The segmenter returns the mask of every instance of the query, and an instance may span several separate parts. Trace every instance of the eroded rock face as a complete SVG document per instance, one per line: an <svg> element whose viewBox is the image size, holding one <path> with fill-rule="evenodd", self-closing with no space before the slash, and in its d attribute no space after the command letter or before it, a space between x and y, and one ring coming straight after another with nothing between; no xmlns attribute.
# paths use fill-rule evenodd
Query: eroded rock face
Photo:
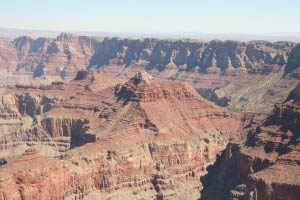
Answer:
<svg viewBox="0 0 300 200"><path fill-rule="evenodd" d="M90 68L98 67L101 70L110 74L122 77L129 78L135 74L138 70L145 70L154 77L170 80L175 80L190 83L208 99L233 111L270 113L275 103L283 101L289 93L292 88L297 84L297 70L293 70L286 76L284 72L286 68L289 57L293 58L297 48L295 43L283 42L272 43L261 41L254 41L246 43L234 41L213 41L207 42L183 40L176 41L148 39L142 40L126 40L115 38L105 40L98 47L90 62ZM150 56L144 56L145 51ZM293 61L297 64L297 58Z"/></svg>
<svg viewBox="0 0 300 200"><path fill-rule="evenodd" d="M247 72L254 73L269 73L272 67L267 70L260 67L266 65L276 65L283 66L287 64L290 53L295 44L291 42L278 42L272 43L264 41L253 41L248 43L235 41L221 41L215 40L208 42L184 40L160 40L147 38L145 39L135 39L106 38L102 41L98 41L92 38L83 36L77 36L67 33L61 33L56 39L44 38L39 38L34 40L26 36L20 37L16 39L11 43L4 41L0 43L1 67L6 69L11 72L17 72L20 74L32 73L33 77L50 76L60 76L63 78L75 77L78 71L87 67L100 67L109 64L115 64L120 66L130 66L134 63L138 62L142 64L147 71L154 70L162 71L167 70L171 70L191 72L212 73L238 74ZM297 54L295 49L291 55L289 62L292 68L294 57Z"/></svg>
<svg viewBox="0 0 300 200"><path fill-rule="evenodd" d="M10 48L6 47L8 53L15 54L18 56L10 56L10 59L5 59L5 53L1 54L5 62L14 62L10 65L16 64L15 66L10 68L9 71L21 74L31 73L33 77L50 76L59 76L66 79L75 77L75 76L79 70L84 69L88 66L90 59L94 52L95 47L97 43L94 39L87 37L74 35L66 33L63 33L55 39L45 38L39 38L34 40L26 36L17 38L10 44ZM3 65L7 65L7 63L3 63Z"/></svg>
<svg viewBox="0 0 300 200"><path fill-rule="evenodd" d="M199 91L208 89L214 91L216 98L210 99L234 111L271 113L274 103L282 101L296 84L300 74L297 66L299 45L291 42L278 42L272 43L265 41L240 42L236 41L222 41L214 40L209 42L194 40L162 40L147 38L143 39L99 38L93 38L63 33L55 39L45 38L32 39L26 36L17 38L12 42L4 41L0 43L0 67L5 72L0 84L9 85L37 82L37 84L48 83L55 81L68 80L73 79L79 70L98 68L111 75L127 79L131 77L140 70L145 70L155 77L170 80L189 82Z"/></svg>
<svg viewBox="0 0 300 200"><path fill-rule="evenodd" d="M121 80L95 73L89 73L88 77L74 82L74 86L60 82L54 82L50 85L18 85L14 88L1 88L1 114L0 118L1 122L0 127L2 131L0 139L0 149L5 152L9 151L16 147L21 148L27 145L43 144L48 146L56 152L62 152L67 150L71 147L78 146L90 142L95 141L95 135L88 133L89 127L88 128L89 119L74 115L57 115L55 112L53 115L49 112L66 99L71 99L75 98L77 90L77 84L84 84L78 87L84 90L92 90L96 92L105 88L112 86ZM86 109L93 110L93 105ZM64 105L67 107L74 108L69 105ZM47 155L47 152L42 153Z"/></svg>
<svg viewBox="0 0 300 200"><path fill-rule="evenodd" d="M9 160L5 167L0 170L1 177L0 186L1 189L0 194L0 200L15 199L41 199L45 200L48 199L64 199L74 193L74 199L82 199L84 189L88 184L92 184L92 179L88 180L80 179L81 177L76 173L67 168L63 162L53 158L46 158L42 156L33 148L30 148L25 151L23 155L17 158Z"/></svg>
<svg viewBox="0 0 300 200"><path fill-rule="evenodd" d="M126 82L97 72L81 71L74 80L66 83L54 83L49 86L23 86L7 89L7 94L12 94L2 99L3 109L15 118L20 117L20 127L7 125L5 127L14 127L15 132L9 131L4 138L1 134L2 153L8 161L0 169L0 173L7 175L0 181L0 199L9 199L13 197L17 199L60 199L64 198L77 199L89 198L88 195L97 195L100 199L103 195L116 194L125 191L128 198L138 198L130 195L144 194L148 198L198 198L200 185L199 179L205 172L206 166L214 161L217 153L224 147L231 137L235 137L242 128L255 120L255 114L240 114L232 113L223 108L219 107L199 96L195 89L188 85L176 82L166 82L154 78L145 72L138 73ZM24 152L24 148L29 146L35 147L37 152L29 150L13 159L8 152ZM49 156L49 152L55 152L56 158L47 158L42 155ZM23 118L28 119L26 130L22 122Z"/></svg>
<svg viewBox="0 0 300 200"><path fill-rule="evenodd" d="M183 66L186 71L191 71L196 69L198 67L199 72L207 72L208 68L212 67L216 67L223 71L226 69L235 68L245 68L252 72L256 73L258 67L262 65L272 64L283 65L287 63L287 59L291 49L294 45L293 43L285 42L272 43L260 41L255 41L247 43L235 41L213 41L209 42L191 41L176 41L149 39L130 40L124 39L113 38L111 39L105 39L98 47L91 60L90 66L100 66L109 64L112 61L118 64L130 65L133 62L144 60L150 62L146 67L148 71L154 68L162 71L168 68L168 64L172 63L175 64L176 68Z"/></svg>
<svg viewBox="0 0 300 200"><path fill-rule="evenodd" d="M210 101L214 102L216 104L224 107L228 106L230 101L230 97L225 97L227 96L221 97L220 97L216 94L215 90L208 88L199 88L198 91L200 95L204 97Z"/></svg>
<svg viewBox="0 0 300 200"><path fill-rule="evenodd" d="M202 179L204 186L202 193L202 199L262 199L267 200L284 199L295 200L299 198L300 187L299 130L300 125L299 98L299 84L291 93L285 102L276 105L271 115L263 122L258 126L252 127L248 133L247 138L243 139L239 142L229 144L221 156L213 166L208 169L208 175Z"/></svg>
<svg viewBox="0 0 300 200"><path fill-rule="evenodd" d="M6 41L0 41L0 68L3 73L10 71L15 71L17 66L18 60L17 55L17 51L14 45Z"/></svg>
<svg viewBox="0 0 300 200"><path fill-rule="evenodd" d="M163 199L195 199L199 197L200 184L198 179L206 173L206 167L214 162L216 155L224 148L230 139L239 137L242 128L251 123L256 125L250 129L247 139L241 138L246 144L232 141L204 180L203 198L260 199L294 199L299 190L298 164L299 100L299 86L295 89L284 103L277 105L269 119L257 126L258 116L250 113L233 113L204 99L189 85L177 82L166 82L155 78L189 82L210 100L237 111L269 112L274 103L286 97L290 90L297 82L298 45L287 42L272 43L261 41L255 41L246 43L234 41L215 41L207 42L183 40L171 41L167 40L145 39L133 40L129 39L107 38L102 42L86 37L80 37L68 34L62 34L55 39L41 38L34 40L28 37L20 37L12 43L6 42L0 43L0 70L22 74L28 73L32 77L57 76L67 79L75 77L72 81L67 82L55 81L50 84L19 84L15 87L0 88L0 131L0 173L10 175L0 180L0 199L8 199L12 197L16 199L85 199L96 194L96 199L113 198L115 194L130 199ZM95 68L113 75L129 78L127 82L101 73L84 70L88 65L90 70ZM21 155L30 146L34 146L38 151L29 150ZM292 174L294 178L287 178L286 169ZM11 156L18 156L21 162ZM276 180L271 174L276 174ZM44 155L57 158L48 158Z"/></svg>
<svg viewBox="0 0 300 200"><path fill-rule="evenodd" d="M292 73L291 76L296 78L299 79L300 77L299 73L300 74L299 70L300 66L300 44L299 44L294 48L293 48L288 58L288 62L286 67L285 70L285 75L289 74L287 73Z"/></svg>

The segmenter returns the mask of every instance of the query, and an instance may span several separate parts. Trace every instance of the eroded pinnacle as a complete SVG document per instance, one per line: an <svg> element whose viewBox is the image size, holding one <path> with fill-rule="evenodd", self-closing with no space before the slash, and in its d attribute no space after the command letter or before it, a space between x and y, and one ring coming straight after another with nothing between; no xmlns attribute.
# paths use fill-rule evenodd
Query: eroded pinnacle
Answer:
<svg viewBox="0 0 300 200"><path fill-rule="evenodd" d="M131 78L131 80L135 83L133 84L148 83L151 81L152 77L151 75L144 71L140 71L136 73L134 77Z"/></svg>

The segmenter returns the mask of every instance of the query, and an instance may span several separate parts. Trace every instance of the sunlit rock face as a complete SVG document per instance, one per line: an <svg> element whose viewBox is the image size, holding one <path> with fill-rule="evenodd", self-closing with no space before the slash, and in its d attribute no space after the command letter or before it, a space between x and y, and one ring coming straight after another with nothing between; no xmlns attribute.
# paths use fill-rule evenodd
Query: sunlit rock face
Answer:
<svg viewBox="0 0 300 200"><path fill-rule="evenodd" d="M20 37L11 42L1 41L0 46L0 67L12 72L22 74L31 73L33 77L50 76L60 76L67 79L75 76L79 70L104 66L111 63L128 66L135 62L143 62L144 67L147 71L155 69L159 71L170 70L179 70L189 72L193 71L203 73L243 73L247 72L256 73L265 73L273 69L262 69L262 65L277 65L282 66L287 64L289 55L295 44L291 42L280 42L272 43L264 41L253 41L248 43L235 41L221 41L215 40L208 42L193 40L179 40L135 39L105 38L103 41L84 36L78 36L67 33L62 33L54 39L50 38L44 38L32 39L26 36ZM293 66L294 60L291 56L289 61ZM292 55L296 55L294 50Z"/></svg>
<svg viewBox="0 0 300 200"><path fill-rule="evenodd" d="M83 36L77 36L66 33L62 33L54 39L50 38L39 38L34 40L29 37L25 36L17 38L14 41L10 42L1 41L0 46L0 67L12 73L23 74L30 74L34 77L54 76L58 76L65 79L73 79L79 70L84 69L89 65L89 61L94 52L97 41L91 38Z"/></svg>
<svg viewBox="0 0 300 200"><path fill-rule="evenodd" d="M202 178L204 185L202 193L202 199L253 199L266 200L284 199L295 200L299 198L300 186L300 155L299 138L300 116L299 91L299 84L290 94L288 98L282 103L277 103L271 115L258 126L253 126L247 134L246 138L230 143L214 165L208 169L208 175Z"/></svg>
<svg viewBox="0 0 300 200"><path fill-rule="evenodd" d="M97 68L112 75L125 78L129 78L137 72L141 70L145 70L154 77L169 80L175 80L183 82L188 82L193 85L201 95L217 104L228 108L234 111L259 112L269 114L272 110L274 104L285 99L291 90L298 82L297 77L298 71L294 69L295 65L290 63L295 62L297 65L297 59L293 59L297 47L297 43L287 42L278 42L272 43L264 41L239 42L237 41L213 41L207 42L191 40L173 40L139 39L135 40L115 38L106 38L98 47L91 59L89 69ZM291 71L287 71L291 66Z"/></svg>
<svg viewBox="0 0 300 200"><path fill-rule="evenodd" d="M133 62L143 60L148 62L147 69L149 70L155 68L162 71L168 68L170 63L174 64L176 68L181 68L187 71L192 71L199 67L198 70L205 73L211 67L215 67L223 71L238 68L243 68L254 73L259 73L258 71L260 66L269 64L284 65L287 63L288 55L295 44L291 42L281 42L273 43L261 41L253 41L248 43L235 41L219 41L215 40L208 42L185 40L174 40L140 39L136 40L113 38L111 39L105 39L98 47L90 62L90 66L101 66L109 64L112 61L119 64L129 65Z"/></svg>
<svg viewBox="0 0 300 200"><path fill-rule="evenodd" d="M23 199L60 199L64 198L79 199L89 199L91 195L101 198L111 194L120 195L124 193L126 198L136 198L138 194L148 198L158 198L170 196L170 198L199 198L201 184L199 180L202 175L206 173L206 166L214 162L217 153L225 147L229 139L238 135L242 128L256 121L256 115L247 113L232 113L223 108L219 107L200 96L191 85L175 82L167 82L154 78L144 71L139 72L127 81L122 80L102 73L84 71L79 72L74 80L65 83L55 82L48 86L20 85L6 89L6 95L2 96L1 109L5 115L1 116L3 130L9 130L0 136L1 169L0 199Z"/></svg>
<svg viewBox="0 0 300 200"><path fill-rule="evenodd" d="M291 42L281 42L253 41L247 42L214 40L210 41L190 40L163 40L147 38L141 39L107 38L98 38L72 35L68 33L63 33L55 38L42 38L34 39L25 36L17 38L13 42L0 41L0 67L4 73L0 75L0 85L31 84L49 84L53 81L71 80L76 76L77 72L86 69L90 70L99 69L108 74L128 79L139 71L146 71L154 77L169 80L175 80L192 84L203 96L219 105L224 106L234 111L270 113L274 104L283 100L297 83L299 76L297 61L298 44ZM207 88L211 91L207 94Z"/></svg>
<svg viewBox="0 0 300 200"><path fill-rule="evenodd" d="M200 179L205 186L201 194L204 199L295 199L299 191L298 157L299 151L299 86L293 89L298 83L299 45L289 42L279 42L273 43L262 41L243 42L233 41L209 41L105 38L103 41L64 33L54 39L46 38L33 39L24 36L16 39L12 42L0 42L0 67L4 73L0 77L9 77L0 81L1 85L10 85L10 87L0 87L0 178L0 200L15 199L124 199L196 199L200 197L201 184ZM216 105L210 101L233 110L242 112L232 112ZM265 115L256 113L273 113L263 121ZM213 164L205 177L207 166ZM221 157L216 156L225 149ZM289 178L288 174L292 174L293 178Z"/></svg>

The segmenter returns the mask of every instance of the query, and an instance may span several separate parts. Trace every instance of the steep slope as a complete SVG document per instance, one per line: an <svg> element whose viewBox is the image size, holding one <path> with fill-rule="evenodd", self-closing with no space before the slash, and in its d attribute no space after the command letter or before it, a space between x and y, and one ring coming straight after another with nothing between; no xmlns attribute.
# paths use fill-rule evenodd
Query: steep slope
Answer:
<svg viewBox="0 0 300 200"><path fill-rule="evenodd" d="M65 188L65 185L75 182L71 175L70 171L64 167L62 163L55 159L50 158L46 158L39 155L34 148L30 148L25 151L23 155L17 158L9 159L7 165L3 166L0 171L1 178L0 183L0 200L17 199L38 199L42 200L54 198L59 199L63 199L67 191L64 191L60 188ZM69 186L70 190L69 193L72 193L76 191L76 186L75 185Z"/></svg>
<svg viewBox="0 0 300 200"><path fill-rule="evenodd" d="M235 41L221 41L215 40L208 42L193 40L161 40L148 38L142 39L130 39L106 38L102 41L90 37L78 36L67 33L62 33L54 39L50 38L39 38L34 40L26 36L16 38L13 42L1 41L0 46L0 53L1 57L0 68L6 68L9 72L22 74L31 73L34 77L47 76L60 76L64 78L74 77L78 71L87 67L99 67L111 64L115 64L121 66L130 66L137 63L148 71L168 71L172 74L182 71L188 72L209 73L217 73L242 74L247 72L256 73L263 73L270 70L262 68L264 65L279 66L284 66L288 61L288 56L295 44L291 42L278 42L272 43L264 41L252 41L247 43Z"/></svg>
<svg viewBox="0 0 300 200"><path fill-rule="evenodd" d="M292 88L296 86L298 76L294 75L289 78L283 74L289 58L297 64L297 59L292 59L296 48L294 43L284 42L271 43L262 41L254 41L246 43L234 41L212 41L208 42L184 40L159 40L151 39L129 40L114 38L110 39L105 39L98 47L90 62L90 67L99 67L102 71L116 76L128 78L141 69L146 69L153 77L191 83L199 92L204 97L230 109L236 111L270 113L274 104L284 100ZM223 102L224 98L227 102ZM214 96L217 98L210 98Z"/></svg>
<svg viewBox="0 0 300 200"><path fill-rule="evenodd" d="M288 58L288 61L285 70L285 75L291 74L290 76L294 77L295 78L300 79L300 74L299 70L300 66L300 44L299 44L294 48L293 48Z"/></svg>
<svg viewBox="0 0 300 200"><path fill-rule="evenodd" d="M14 175L2 178L0 188L0 200L12 196L16 198L37 199L41 197L33 191L58 191L50 194L44 199L67 198L72 199L109 198L113 195L119 195L119 199L160 198L179 199L198 198L201 185L199 179L205 172L205 167L214 161L216 155L226 144L231 137L235 137L243 127L256 120L254 114L236 114L219 107L201 97L191 86L181 83L160 81L143 72L138 73L125 83L108 76L94 72L80 71L74 80L67 83L56 82L49 86L19 86L8 91L16 100L15 112L22 118L26 116L33 121L27 133L19 129L18 140L13 142L14 134L7 135L2 140L3 157L7 163L2 165L0 172ZM18 149L22 153L28 146L35 147L42 158L33 160L16 156L26 161L20 163L9 153ZM33 177L35 173L41 173L48 179L41 184ZM59 183L53 170L64 174L65 180ZM52 151L57 157L52 161L42 156L48 154ZM38 167L40 162L49 163L49 170ZM15 173L24 165L29 167L19 173ZM36 164L30 166L31 161ZM11 184L15 180L22 180Z"/></svg>
<svg viewBox="0 0 300 200"><path fill-rule="evenodd" d="M17 52L15 46L9 42L0 40L0 70L4 73L8 71L16 71L16 67L18 63Z"/></svg>
<svg viewBox="0 0 300 200"><path fill-rule="evenodd" d="M38 147L42 149L42 154L48 154L53 155L57 151L64 151L70 148L70 140L71 132L82 131L82 127L86 123L82 116L76 114L72 116L67 113L57 114L54 113L54 118L50 117L51 111L62 102L69 100L72 101L73 105L66 104L62 106L74 108L74 113L76 113L76 99L74 99L77 95L81 97L78 101L82 101L83 107L87 107L86 109L92 110L102 102L97 102L97 92L113 86L118 83L122 83L122 80L106 75L95 72L80 71L75 80L71 81L67 84L60 82L54 82L50 85L18 85L15 87L5 88L1 88L1 114L0 118L1 122L0 127L2 131L0 138L0 149L2 149L2 154L9 154L13 152L19 154L30 144L34 145L47 144ZM11 150L19 146L19 151ZM91 94L90 100L85 98ZM92 91L84 93L85 90ZM93 96L95 101L92 100Z"/></svg>
<svg viewBox="0 0 300 200"><path fill-rule="evenodd" d="M77 73L80 69L85 69L88 64L90 59L94 52L95 46L98 43L93 39L88 37L72 35L68 33L61 33L56 39L44 38L39 38L34 40L26 36L17 38L12 42L16 49L13 51L17 53L17 65L9 70L12 72L16 72L19 74L23 74L30 73L33 77L50 76L60 76L63 78L73 78Z"/></svg>
<svg viewBox="0 0 300 200"><path fill-rule="evenodd" d="M202 193L202 199L252 199L275 200L283 199L294 200L299 199L300 187L300 148L299 144L300 110L300 85L298 85L290 94L286 101L280 104L276 104L272 114L258 126L254 127L249 131L248 136L240 142L230 143L214 165L208 169L208 175L202 179L204 186Z"/></svg>
<svg viewBox="0 0 300 200"><path fill-rule="evenodd" d="M113 38L111 39L105 39L98 47L91 60L90 66L102 66L108 64L112 61L115 63L122 64L129 66L133 62L144 60L148 62L146 68L149 70L154 68L160 71L162 71L169 68L169 64L173 64L176 70L184 70L186 71L197 70L202 73L210 69L208 68L215 67L217 71L216 72L227 69L242 68L254 71L260 66L271 64L283 65L287 63L287 57L294 44L289 42L281 42L273 43L262 41L254 41L247 43L235 41L220 41L214 40L209 42L182 40L173 40L140 39L134 40Z"/></svg>
<svg viewBox="0 0 300 200"><path fill-rule="evenodd" d="M147 38L134 40L132 39L107 38L100 42L88 37L72 35L68 33L61 33L56 39L44 38L39 38L35 40L25 36L16 39L10 44L4 40L0 46L7 49L1 53L3 60L2 67L6 67L12 72L16 71L20 73L31 72L36 77L45 75L47 76L60 75L63 77L75 76L77 71L88 66L92 67L95 66L99 67L112 63L119 65L129 66L139 61L147 70L170 71L191 71L205 73L209 72L218 73L221 71L228 73L241 73L246 70L256 73L262 73L261 65L275 65L284 66L288 61L288 56L295 44L290 42L279 42L273 43L262 41L253 41L248 43L235 41L215 41L206 42L194 40L160 40ZM18 55L17 62L15 66L8 65L11 61L4 59L7 53ZM5 46L11 46L9 49ZM238 69L236 72L232 71Z"/></svg>
<svg viewBox="0 0 300 200"><path fill-rule="evenodd" d="M17 38L12 42L0 41L0 68L4 72L0 76L0 85L29 84L48 84L54 81L68 80L73 79L79 70L99 68L106 73L126 79L131 77L140 70L145 70L157 78L187 82L191 83L201 95L219 105L225 106L234 111L270 113L272 109L273 104L284 100L299 78L297 67L298 45L291 42L281 42L253 41L247 42L214 40L209 42L197 40L160 40L151 38L135 39L107 38L94 38L63 33L54 39L44 38L32 39L26 36ZM216 98L211 98L212 94ZM225 98L227 102L222 102Z"/></svg>

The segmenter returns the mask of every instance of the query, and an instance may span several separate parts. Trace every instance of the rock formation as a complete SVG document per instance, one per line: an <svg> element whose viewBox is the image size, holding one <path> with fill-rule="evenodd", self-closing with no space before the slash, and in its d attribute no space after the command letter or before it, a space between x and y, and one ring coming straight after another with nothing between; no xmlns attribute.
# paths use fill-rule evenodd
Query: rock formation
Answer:
<svg viewBox="0 0 300 200"><path fill-rule="evenodd" d="M12 73L24 74L29 73L34 77L49 76L59 76L66 79L73 78L79 69L85 69L88 65L90 59L94 52L97 41L91 38L83 36L77 36L67 33L61 33L56 39L44 38L39 38L34 40L26 36L20 37L10 43L1 41L0 49L4 49L0 51L1 57L0 63L3 70L3 68Z"/></svg>
<svg viewBox="0 0 300 200"><path fill-rule="evenodd" d="M288 58L288 62L286 67L285 70L285 75L292 73L291 76L296 78L299 79L300 79L300 74L299 70L300 66L300 44L299 44L294 48L293 48L291 53L290 54Z"/></svg>
<svg viewBox="0 0 300 200"><path fill-rule="evenodd" d="M296 84L299 74L297 67L299 45L291 42L282 42L252 41L248 42L228 41L221 41L215 40L208 42L196 40L161 40L149 38L139 39L104 38L94 38L63 33L54 39L44 38L32 39L26 36L20 37L11 42L0 41L0 68L5 73L0 75L0 85L28 84L32 83L41 84L48 84L52 82L73 79L79 70L98 68L111 75L127 79L131 77L140 70L145 70L154 77L170 80L189 82L199 91L211 90L213 93L202 92L208 100L212 93L216 97L211 99L216 103L235 111L270 113L274 103L282 101ZM224 105L223 99L227 101Z"/></svg>
<svg viewBox="0 0 300 200"><path fill-rule="evenodd" d="M284 75L285 66L295 66L287 63L295 62L297 64L296 54L297 50L296 44L288 42L281 42L271 43L263 41L252 41L247 43L234 41L212 41L208 42L184 40L164 40L146 39L132 40L126 39L113 38L106 39L98 45L97 49L90 61L90 68L98 67L105 72L110 74L128 78L141 69L146 69L153 77L189 82L203 95L207 94L206 98L211 100L220 105L225 106L234 111L244 111L253 112L270 113L274 104L283 100L297 83L297 72L295 72L288 78ZM202 92L210 89L212 93ZM210 98L212 94L216 98Z"/></svg>
<svg viewBox="0 0 300 200"><path fill-rule="evenodd" d="M149 70L155 68L160 71L166 70L168 63L173 63L178 68L185 65L185 71L193 71L198 65L200 72L207 72L208 68L212 67L216 67L222 70L233 68L245 68L252 72L256 72L259 66L272 64L283 65L287 63L288 54L289 54L294 44L289 42L280 42L274 43L259 41L254 41L247 43L235 41L218 41L216 40L208 42L181 40L174 41L168 40L144 39L132 40L113 38L109 39L105 39L98 47L90 62L90 66L101 66L106 65L113 61L115 63L129 65L133 62L143 60L148 62L147 69Z"/></svg>
<svg viewBox="0 0 300 200"><path fill-rule="evenodd" d="M142 39L94 38L63 33L55 39L20 37L11 42L0 40L0 86L0 118L0 200L22 199L199 199L201 187L200 178L204 186L201 199L284 199L293 200L298 199L300 188L299 169L299 144L300 60L299 45L291 42L279 42L253 41L249 42L227 41L161 40L148 38ZM264 114L253 113L271 113L266 119ZM211 101L228 109L217 106Z"/></svg>
<svg viewBox="0 0 300 200"><path fill-rule="evenodd" d="M291 42L278 42L272 43L264 41L252 41L247 43L235 41L222 41L214 40L209 42L185 40L162 40L146 38L144 39L130 39L106 38L102 41L83 36L77 36L67 33L61 33L56 39L44 38L39 38L34 40L26 36L20 37L16 39L11 43L2 40L0 44L1 66L12 72L25 73L33 73L33 77L48 76L55 75L65 77L74 77L79 70L94 66L99 67L113 63L119 65L129 66L137 62L143 63L145 69L163 71L171 68L177 71L197 71L203 73L217 72L230 73L239 73L245 70L251 73L264 73L271 69L260 68L266 65L277 65L282 66L287 64L289 55L295 44ZM294 61L293 56L297 55L296 50L293 50L289 62L292 65Z"/></svg>
<svg viewBox="0 0 300 200"><path fill-rule="evenodd" d="M74 80L65 83L59 82L54 82L50 85L19 85L6 89L5 94L2 98L2 111L6 114L0 117L5 123L0 124L5 132L0 139L1 159L4 159L1 165L0 199L74 199L107 198L112 194L120 195L124 198L162 198L175 199L198 198L201 185L199 179L205 172L206 166L214 161L217 153L225 147L230 138L237 136L242 128L257 121L257 116L250 113L232 113L223 108L217 106L198 95L195 89L186 84L175 82L165 82L152 77L145 72L139 72L126 82L116 78L97 72L80 71Z"/></svg>
<svg viewBox="0 0 300 200"><path fill-rule="evenodd" d="M229 144L217 161L213 166L208 168L208 175L202 178L204 186L201 199L241 199L274 200L283 199L294 200L299 199L300 187L300 152L299 141L300 121L300 85L298 85L283 103L276 104L272 114L264 121L259 125L252 127L248 132L247 137Z"/></svg>

